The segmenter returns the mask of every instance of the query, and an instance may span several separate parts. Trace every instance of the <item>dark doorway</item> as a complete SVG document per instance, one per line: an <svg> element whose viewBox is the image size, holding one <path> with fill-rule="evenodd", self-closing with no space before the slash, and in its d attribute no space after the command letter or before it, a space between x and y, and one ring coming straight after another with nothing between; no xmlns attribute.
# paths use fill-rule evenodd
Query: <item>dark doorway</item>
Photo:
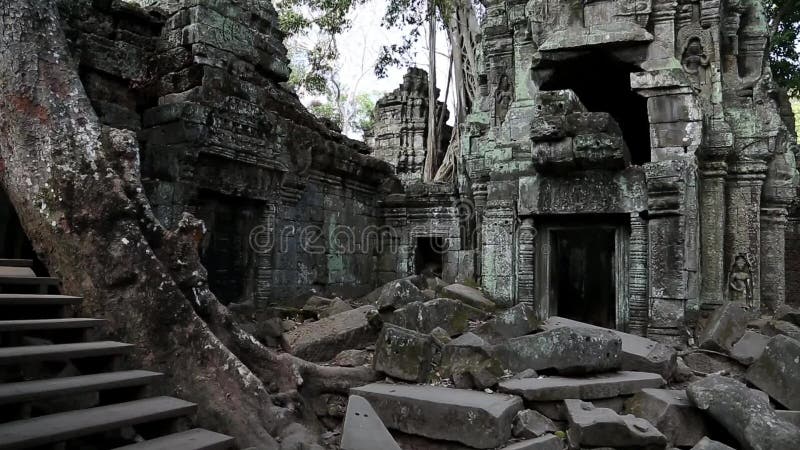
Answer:
<svg viewBox="0 0 800 450"><path fill-rule="evenodd" d="M552 314L579 321L609 328L615 328L616 298L614 273L615 229L609 228L565 228L551 230L552 241L550 297Z"/></svg>
<svg viewBox="0 0 800 450"><path fill-rule="evenodd" d="M415 270L416 274L421 274L434 275L438 277L442 277L442 272L444 259L443 257L447 247L446 240L442 237L418 237L416 240L415 263Z"/></svg>
<svg viewBox="0 0 800 450"><path fill-rule="evenodd" d="M24 231L14 208L4 189L0 188L0 258L7 259L29 259L33 261L32 270L39 276L48 276L48 272L45 266L37 256L30 241Z"/></svg>
<svg viewBox="0 0 800 450"><path fill-rule="evenodd" d="M594 51L586 54L554 63L553 71L541 85L540 90L556 90L569 89L573 91L588 110L594 112L607 112L614 118L622 130L623 138L630 152L632 164L640 165L650 161L650 131L647 107L647 99L632 91L630 83L630 73L642 71L636 65L622 61L608 52Z"/></svg>

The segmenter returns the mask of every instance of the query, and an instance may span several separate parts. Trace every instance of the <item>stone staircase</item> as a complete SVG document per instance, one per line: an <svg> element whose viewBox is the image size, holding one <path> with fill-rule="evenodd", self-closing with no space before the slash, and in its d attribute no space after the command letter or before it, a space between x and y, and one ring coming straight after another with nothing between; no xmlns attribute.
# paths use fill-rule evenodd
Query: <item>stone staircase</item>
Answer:
<svg viewBox="0 0 800 450"><path fill-rule="evenodd" d="M163 381L164 374L143 370L122 370L121 362L134 346L122 342L88 340L89 331L104 320L87 318L70 318L72 308L80 303L82 298L51 293L57 289L57 279L35 276L29 260L0 260L0 360L0 449L44 448L61 450L122 448L126 449L219 450L234 448L233 437L189 426L189 417L195 412L196 404L167 396L147 397L147 387Z"/></svg>

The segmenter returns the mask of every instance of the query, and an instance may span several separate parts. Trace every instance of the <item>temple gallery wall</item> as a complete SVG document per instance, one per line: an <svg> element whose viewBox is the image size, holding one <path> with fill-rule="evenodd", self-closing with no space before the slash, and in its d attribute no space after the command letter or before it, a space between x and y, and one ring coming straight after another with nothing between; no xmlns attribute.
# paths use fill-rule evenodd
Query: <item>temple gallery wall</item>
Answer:
<svg viewBox="0 0 800 450"><path fill-rule="evenodd" d="M800 298L800 224L797 200L796 135L787 96L773 83L764 55L768 30L761 2L631 0L586 2L493 0L487 2L480 52L480 98L462 126L445 132L435 159L440 163L452 138L461 144L451 180L422 183L422 169L426 154L428 97L426 73L412 68L399 87L377 103L374 127L365 144L345 138L308 114L285 84L290 74L275 11L269 2L246 2L245 6L221 7L219 2L201 0L190 2L155 2L160 10L116 2L106 7L85 0L64 9L64 22L89 97L105 125L137 131L141 146L142 173L149 198L161 222L171 227L187 212L203 219L209 231L201 247L213 291L227 303L252 303L258 308L299 304L312 292L356 298L391 280L428 270L451 282L475 283L500 306L529 302L541 317L557 315L680 344L697 318L726 302L742 302L754 315Z"/></svg>

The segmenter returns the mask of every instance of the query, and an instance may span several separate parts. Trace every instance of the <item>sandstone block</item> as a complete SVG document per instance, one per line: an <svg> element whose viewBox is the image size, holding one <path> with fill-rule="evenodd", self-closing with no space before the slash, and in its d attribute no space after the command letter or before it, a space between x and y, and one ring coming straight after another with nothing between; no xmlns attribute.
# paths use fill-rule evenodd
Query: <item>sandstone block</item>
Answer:
<svg viewBox="0 0 800 450"><path fill-rule="evenodd" d="M367 400L357 395L351 395L349 399L343 427L341 445L341 450L400 450L400 448Z"/></svg>
<svg viewBox="0 0 800 450"><path fill-rule="evenodd" d="M427 382L433 356L433 339L428 335L388 324L385 324L377 339L374 360L374 369L392 377L411 382Z"/></svg>
<svg viewBox="0 0 800 450"><path fill-rule="evenodd" d="M554 401L568 399L594 400L615 397L622 395L631 395L645 388L659 388L665 384L664 379L657 374L650 373L621 371L579 378L561 377L552 377L517 379L503 381L499 383L499 391L522 396L527 401Z"/></svg>
<svg viewBox="0 0 800 450"><path fill-rule="evenodd" d="M715 351L725 352L729 352L734 344L742 337L746 330L748 319L746 312L741 304L734 302L728 302L717 308L711 316L708 321L699 338L698 344L702 348Z"/></svg>
<svg viewBox="0 0 800 450"><path fill-rule="evenodd" d="M442 288L442 294L444 297L456 299L473 307L487 311L491 311L495 309L496 305L477 289L460 284L453 284Z"/></svg>
<svg viewBox="0 0 800 450"><path fill-rule="evenodd" d="M746 380L765 392L788 409L796 410L800 409L800 342L785 336L779 335L770 339L760 357L751 365L746 373Z"/></svg>
<svg viewBox="0 0 800 450"><path fill-rule="evenodd" d="M709 432L709 427L703 414L690 403L684 390L654 389L648 388L642 390L626 401L625 406L625 411L650 422L667 437L668 442L672 445L678 447L687 447L693 445Z"/></svg>
<svg viewBox="0 0 800 450"><path fill-rule="evenodd" d="M294 355L307 360L318 362L330 360L343 350L352 349L362 349L375 342L380 326L375 326L378 319L377 310L373 305L366 305L359 308L330 316L315 322L301 324L292 330L284 334L282 343L285 350Z"/></svg>
<svg viewBox="0 0 800 450"><path fill-rule="evenodd" d="M646 420L629 415L620 415L607 408L597 408L589 402L573 399L569 399L564 401L569 423L568 437L572 447L611 447L619 449L662 450L666 448L667 438Z"/></svg>

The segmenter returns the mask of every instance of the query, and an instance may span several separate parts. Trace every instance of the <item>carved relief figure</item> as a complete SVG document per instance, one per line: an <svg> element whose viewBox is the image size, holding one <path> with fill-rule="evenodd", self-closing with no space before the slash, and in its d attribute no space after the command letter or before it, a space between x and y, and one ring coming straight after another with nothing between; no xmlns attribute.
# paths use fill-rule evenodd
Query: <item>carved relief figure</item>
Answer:
<svg viewBox="0 0 800 450"><path fill-rule="evenodd" d="M683 69L690 75L695 75L699 74L701 68L705 68L709 65L710 61L709 51L713 48L709 32L697 24L693 23L684 27L679 30L677 38L679 55Z"/></svg>
<svg viewBox="0 0 800 450"><path fill-rule="evenodd" d="M747 254L741 253L735 257L735 258L728 275L728 300L731 301L745 303L748 307L752 306L753 292L752 269L752 264Z"/></svg>
<svg viewBox="0 0 800 450"><path fill-rule="evenodd" d="M498 125L502 124L509 109L512 99L511 86L507 74L502 74L495 92L495 124Z"/></svg>

